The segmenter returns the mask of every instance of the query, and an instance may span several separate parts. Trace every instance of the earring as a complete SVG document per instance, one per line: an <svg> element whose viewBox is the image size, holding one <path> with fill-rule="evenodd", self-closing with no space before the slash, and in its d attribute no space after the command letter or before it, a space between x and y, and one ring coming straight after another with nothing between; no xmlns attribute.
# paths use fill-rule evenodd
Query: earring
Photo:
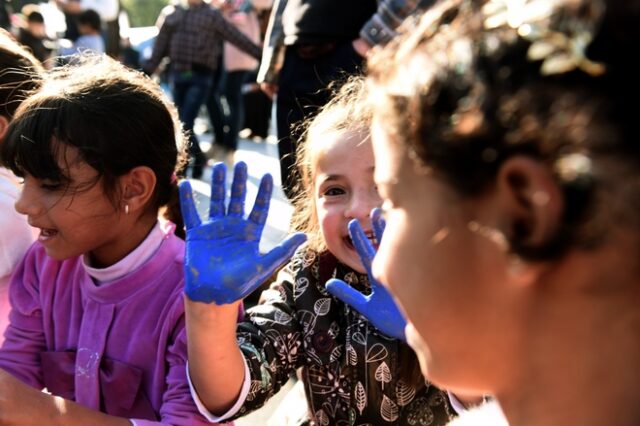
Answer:
<svg viewBox="0 0 640 426"><path fill-rule="evenodd" d="M507 267L507 271L508 275L514 278L520 276L525 269L525 265L521 257L515 254L508 255Z"/></svg>
<svg viewBox="0 0 640 426"><path fill-rule="evenodd" d="M507 261L506 273L509 280L514 286L522 288L528 287L536 283L540 273L540 269L533 264L521 258L519 255L511 254Z"/></svg>
<svg viewBox="0 0 640 426"><path fill-rule="evenodd" d="M124 209L125 215L128 215L129 213L129 205L127 204L126 203Z"/></svg>

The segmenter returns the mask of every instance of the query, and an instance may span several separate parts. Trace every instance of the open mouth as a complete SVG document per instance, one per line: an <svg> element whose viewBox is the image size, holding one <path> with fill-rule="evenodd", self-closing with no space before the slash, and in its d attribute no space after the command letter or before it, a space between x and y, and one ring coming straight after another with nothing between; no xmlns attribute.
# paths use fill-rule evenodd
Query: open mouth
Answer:
<svg viewBox="0 0 640 426"><path fill-rule="evenodd" d="M365 235L376 251L379 247L379 243L373 232L374 231L366 231ZM343 237L344 244L345 243L351 250L356 250L355 246L353 242L353 241L349 235L347 235Z"/></svg>
<svg viewBox="0 0 640 426"><path fill-rule="evenodd" d="M54 237L58 234L58 231L57 231L53 229L49 229L41 228L40 231L38 238L39 241L44 242Z"/></svg>

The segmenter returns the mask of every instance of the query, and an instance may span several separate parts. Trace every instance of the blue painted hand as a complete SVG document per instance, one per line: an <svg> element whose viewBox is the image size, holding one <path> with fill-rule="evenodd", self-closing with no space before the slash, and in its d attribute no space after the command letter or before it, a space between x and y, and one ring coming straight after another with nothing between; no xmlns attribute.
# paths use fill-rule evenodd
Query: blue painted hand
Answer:
<svg viewBox="0 0 640 426"><path fill-rule="evenodd" d="M387 289L374 279L371 272L371 265L376 252L371 243L367 238L358 221L354 219L349 224L349 232L355 247L368 274L372 292L366 296L350 286L342 280L332 279L327 282L326 289L333 295L354 308L364 316L379 330L389 336L406 341L404 330L406 321ZM374 209L371 214L373 228L376 239L381 240L385 225L380 209Z"/></svg>
<svg viewBox="0 0 640 426"><path fill-rule="evenodd" d="M273 186L272 178L268 173L262 177L254 206L248 217L244 218L247 176L247 165L240 161L235 167L230 199L228 207L225 212L225 181L226 167L221 163L215 165L213 169L209 221L201 222L193 201L193 194L189 181L182 182L180 186L180 202L186 228L185 293L192 300L206 303L227 304L242 299L251 293L273 274L276 269L291 258L297 247L307 239L301 232L291 235L270 251L264 255L259 252L259 243L268 213Z"/></svg>

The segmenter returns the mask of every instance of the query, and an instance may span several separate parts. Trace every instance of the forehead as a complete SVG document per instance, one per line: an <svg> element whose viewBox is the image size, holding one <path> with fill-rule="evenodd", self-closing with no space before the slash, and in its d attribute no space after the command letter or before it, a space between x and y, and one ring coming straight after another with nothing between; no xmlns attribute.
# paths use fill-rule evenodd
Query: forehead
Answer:
<svg viewBox="0 0 640 426"><path fill-rule="evenodd" d="M55 160L59 167L63 170L67 170L72 168L76 168L83 162L78 148L61 141L53 137L52 140L52 153Z"/></svg>
<svg viewBox="0 0 640 426"><path fill-rule="evenodd" d="M55 146L54 155L55 160L62 174L67 178L77 183L81 183L87 181L93 181L99 173L83 159L80 151L78 148L62 142L54 141L53 146Z"/></svg>
<svg viewBox="0 0 640 426"><path fill-rule="evenodd" d="M357 168L361 166L373 167L373 154L369 134L365 132L349 131L333 131L324 134L322 142L315 150L314 156L316 167L318 173L327 173L337 168Z"/></svg>

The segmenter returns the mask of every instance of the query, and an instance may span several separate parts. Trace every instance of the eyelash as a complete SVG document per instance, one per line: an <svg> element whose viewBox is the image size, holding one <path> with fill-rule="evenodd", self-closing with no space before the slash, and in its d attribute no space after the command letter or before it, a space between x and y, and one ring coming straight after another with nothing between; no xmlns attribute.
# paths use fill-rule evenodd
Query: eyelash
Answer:
<svg viewBox="0 0 640 426"><path fill-rule="evenodd" d="M46 181L39 181L38 186L42 189L46 191L53 192L58 191L63 188L63 183L61 182L54 182L56 183L51 182L47 183ZM23 186L25 185L26 179L26 178L20 176L18 180L19 184Z"/></svg>
<svg viewBox="0 0 640 426"><path fill-rule="evenodd" d="M331 197L341 195L342 195L346 192L341 188L333 187L331 187L323 191L323 196L327 196ZM335 192L336 191L340 191L340 194L331 194L331 192Z"/></svg>
<svg viewBox="0 0 640 426"><path fill-rule="evenodd" d="M62 184L60 183L41 183L40 186L43 189L47 191L51 191L51 192L59 190L62 186Z"/></svg>

